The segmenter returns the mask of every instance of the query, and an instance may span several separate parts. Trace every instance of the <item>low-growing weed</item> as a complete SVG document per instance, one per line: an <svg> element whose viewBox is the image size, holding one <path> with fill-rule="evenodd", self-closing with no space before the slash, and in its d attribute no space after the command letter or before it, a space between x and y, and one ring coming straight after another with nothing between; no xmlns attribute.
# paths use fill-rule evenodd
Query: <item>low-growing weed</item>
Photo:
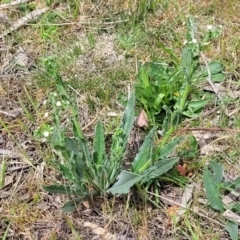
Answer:
<svg viewBox="0 0 240 240"><path fill-rule="evenodd" d="M196 117L201 111L201 110L209 101L208 95L204 94L198 95L194 94L197 83L205 81L209 77L211 77L211 81L216 82L224 81L225 76L223 72L224 67L220 62L212 61L207 66L201 65L200 60L201 52L211 40L219 36L221 28L215 28L211 26L208 26L208 30L201 42L198 38L196 30L196 25L193 19L189 18L186 25L187 27L187 36L185 44L182 51L182 55L180 59L174 54L172 50L159 43L159 46L167 53L171 56L171 59L161 62L147 62L141 65L138 76L138 81L135 86L136 92L136 97L140 106L147 112L151 125L158 125L162 126L164 132L166 132L164 128L167 125L170 129L178 125L181 121L182 116L189 117Z"/></svg>
<svg viewBox="0 0 240 240"><path fill-rule="evenodd" d="M147 188L160 176L169 171L180 160L176 157L169 157L173 149L182 139L178 138L161 148L155 144L156 136L156 127L150 130L131 165L130 170L123 170L123 163L130 133L132 128L135 117L134 113L135 107L135 92L133 91L129 99L126 107L119 127L116 128L113 134L110 149L106 152L104 130L102 125L99 121L96 126L92 144L88 140L84 135L78 119L78 108L74 96L67 92L63 82L53 61L49 58L45 63L48 75L57 82L58 93L51 93L49 100L50 106L53 110L52 115L52 124L44 124L35 132L36 136L41 136L50 142L58 158L56 164L62 174L69 182L69 184L60 184L42 187L48 192L65 194L78 196L77 198L65 204L63 208L64 211L71 211L75 208L75 204L88 197L107 193L118 194L128 193L135 184L140 191L142 187ZM61 116L67 114L72 125L63 127L61 121ZM67 133L70 128L72 134L72 138Z"/></svg>
<svg viewBox="0 0 240 240"><path fill-rule="evenodd" d="M209 163L209 167L205 167L203 175L203 181L204 187L206 191L206 195L209 203L212 208L222 213L226 210L231 210L231 211L236 213L240 213L240 205L237 201L237 203L232 203L228 205L224 205L223 200L222 202L221 194L227 191L231 192L232 191L236 191L240 186L240 177L239 177L233 181L225 181L224 178L224 171L221 165L221 164L218 163L214 161L210 161ZM238 238L238 224L233 220L234 221L228 220L226 220L226 223L225 228L228 232L232 240L237 240Z"/></svg>

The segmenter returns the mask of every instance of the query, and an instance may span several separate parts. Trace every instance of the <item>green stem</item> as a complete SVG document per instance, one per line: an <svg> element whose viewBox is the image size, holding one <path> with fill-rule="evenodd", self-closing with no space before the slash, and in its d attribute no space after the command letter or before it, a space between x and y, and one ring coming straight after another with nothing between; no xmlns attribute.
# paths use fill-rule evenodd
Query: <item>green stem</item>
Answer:
<svg viewBox="0 0 240 240"><path fill-rule="evenodd" d="M183 94L181 98L180 108L179 109L181 114L183 112L185 104L186 104L187 99L190 89L191 86L187 81L186 84Z"/></svg>
<svg viewBox="0 0 240 240"><path fill-rule="evenodd" d="M161 142L159 149L159 152L162 148L167 142L169 138L175 129L175 126L171 126L171 127L165 135L162 141Z"/></svg>

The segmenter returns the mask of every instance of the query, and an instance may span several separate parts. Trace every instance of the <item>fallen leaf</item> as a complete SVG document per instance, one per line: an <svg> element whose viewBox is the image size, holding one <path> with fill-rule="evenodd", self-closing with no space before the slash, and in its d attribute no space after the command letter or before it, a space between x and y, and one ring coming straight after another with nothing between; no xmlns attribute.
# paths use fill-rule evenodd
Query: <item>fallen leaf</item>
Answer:
<svg viewBox="0 0 240 240"><path fill-rule="evenodd" d="M137 120L137 125L140 127L148 127L148 124L149 120L145 111L143 110L142 110Z"/></svg>
<svg viewBox="0 0 240 240"><path fill-rule="evenodd" d="M178 164L177 167L177 169L180 175L182 176L186 176L188 172L187 165L185 162L183 165Z"/></svg>
<svg viewBox="0 0 240 240"><path fill-rule="evenodd" d="M101 227L99 227L95 224L90 222L84 222L83 226L86 227L90 228L94 234L98 235L102 237L101 239L106 240L117 240L116 236L110 233L105 229Z"/></svg>
<svg viewBox="0 0 240 240"><path fill-rule="evenodd" d="M178 213L180 207L177 205L172 205L171 207L167 208L166 213L166 214L169 218L176 217Z"/></svg>
<svg viewBox="0 0 240 240"><path fill-rule="evenodd" d="M223 152L223 150L224 150L222 146L220 147L221 146L212 145L208 144L208 145L203 146L200 151L202 155L207 155L214 152Z"/></svg>
<svg viewBox="0 0 240 240"><path fill-rule="evenodd" d="M83 206L87 209L90 209L90 206L88 201L82 201Z"/></svg>
<svg viewBox="0 0 240 240"><path fill-rule="evenodd" d="M180 216L181 216L185 213L188 206L188 204L191 198L192 198L194 186L193 184L189 184L187 185L186 185L182 198L181 202L181 206L182 206L184 207L180 208L177 214L177 218L176 221L178 221Z"/></svg>

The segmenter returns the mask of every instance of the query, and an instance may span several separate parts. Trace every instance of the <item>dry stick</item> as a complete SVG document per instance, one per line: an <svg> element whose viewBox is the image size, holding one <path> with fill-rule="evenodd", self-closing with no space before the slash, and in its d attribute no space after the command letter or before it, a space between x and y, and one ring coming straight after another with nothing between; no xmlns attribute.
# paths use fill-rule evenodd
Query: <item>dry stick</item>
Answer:
<svg viewBox="0 0 240 240"><path fill-rule="evenodd" d="M23 26L30 21L34 21L37 20L38 17L48 10L48 8L41 8L43 9L39 9L35 10L23 17L18 20L8 29L0 35L0 39L3 38L12 32Z"/></svg>
<svg viewBox="0 0 240 240"><path fill-rule="evenodd" d="M13 114L9 113L5 111L0 110L0 114L2 114L13 117L17 117Z"/></svg>
<svg viewBox="0 0 240 240"><path fill-rule="evenodd" d="M210 85L215 93L219 99L220 100L221 100L221 96L219 96L219 93L211 79L211 74L210 70L208 66L207 59L203 53L201 51L201 56L206 67L208 74L208 75L207 79Z"/></svg>
<svg viewBox="0 0 240 240"><path fill-rule="evenodd" d="M190 131L226 131L236 133L240 133L240 130L238 130L227 128L184 128L181 130L179 130L179 132Z"/></svg>
<svg viewBox="0 0 240 240"><path fill-rule="evenodd" d="M212 222L217 224L223 227L225 227L225 225L211 218L204 214L200 213L195 210L188 208L185 206L183 206L183 205L172 200L157 194L147 191L147 193L160 198L161 199L168 201L168 202L179 206L180 207L181 207L194 213L201 217L208 219L209 221L213 221Z"/></svg>
<svg viewBox="0 0 240 240"><path fill-rule="evenodd" d="M222 101L222 98L219 93L211 79L211 73L208 65L206 56L201 52L201 56L206 67L208 74L207 80L215 93L220 101ZM227 110L224 111L226 116L228 116Z"/></svg>
<svg viewBox="0 0 240 240"><path fill-rule="evenodd" d="M33 0L16 0L18 1L13 1L13 2L0 5L0 9L5 9L13 7L17 7L15 6L19 5L23 3L26 3L31 1Z"/></svg>

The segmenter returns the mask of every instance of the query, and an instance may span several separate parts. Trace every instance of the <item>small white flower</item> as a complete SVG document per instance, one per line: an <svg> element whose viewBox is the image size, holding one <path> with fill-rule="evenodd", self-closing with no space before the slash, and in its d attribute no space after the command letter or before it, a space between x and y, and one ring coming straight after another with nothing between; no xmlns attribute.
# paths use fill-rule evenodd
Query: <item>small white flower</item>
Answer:
<svg viewBox="0 0 240 240"><path fill-rule="evenodd" d="M48 131L44 131L43 134L43 135L45 138L49 137L49 132Z"/></svg>
<svg viewBox="0 0 240 240"><path fill-rule="evenodd" d="M197 40L196 39L192 39L192 43L196 44L197 42Z"/></svg>
<svg viewBox="0 0 240 240"><path fill-rule="evenodd" d="M46 118L50 115L49 114L47 111L44 115L45 119Z"/></svg>
<svg viewBox="0 0 240 240"><path fill-rule="evenodd" d="M61 102L59 101L57 101L56 104L56 106L60 107L61 106Z"/></svg>
<svg viewBox="0 0 240 240"><path fill-rule="evenodd" d="M47 101L48 100L44 100L43 103L43 105L46 105Z"/></svg>
<svg viewBox="0 0 240 240"><path fill-rule="evenodd" d="M207 28L207 30L212 30L213 28L213 26L212 25L208 25Z"/></svg>
<svg viewBox="0 0 240 240"><path fill-rule="evenodd" d="M53 96L55 96L56 98L57 94L58 93L53 92L53 94L52 92Z"/></svg>
<svg viewBox="0 0 240 240"><path fill-rule="evenodd" d="M184 40L183 45L186 45L187 44L187 40Z"/></svg>

